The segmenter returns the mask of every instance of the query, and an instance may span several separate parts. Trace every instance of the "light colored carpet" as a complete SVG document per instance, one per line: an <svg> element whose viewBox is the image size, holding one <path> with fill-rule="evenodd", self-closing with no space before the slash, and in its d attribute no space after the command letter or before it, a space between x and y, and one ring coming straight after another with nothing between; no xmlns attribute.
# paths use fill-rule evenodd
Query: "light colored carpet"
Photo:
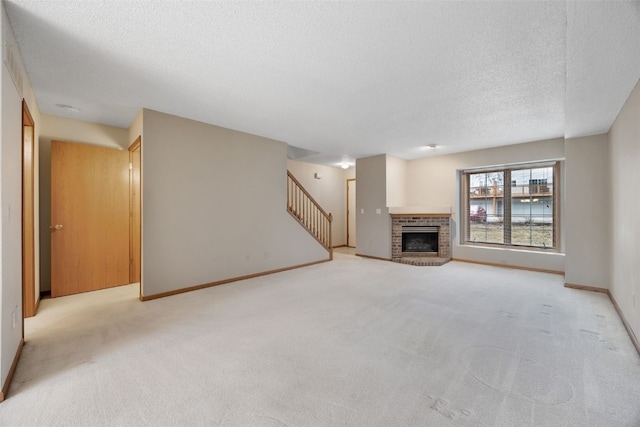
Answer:
<svg viewBox="0 0 640 427"><path fill-rule="evenodd" d="M357 252L355 247L351 247L344 246L340 247L334 248L334 253L346 254L351 255L355 255Z"/></svg>
<svg viewBox="0 0 640 427"><path fill-rule="evenodd" d="M640 359L608 298L602 294L563 288L562 276L453 262L441 267L415 267L337 253L332 262L142 303L137 300L138 287L124 287L42 302L40 313L27 321L27 341L7 400L0 405L1 426L74 425L336 426L640 426Z"/></svg>

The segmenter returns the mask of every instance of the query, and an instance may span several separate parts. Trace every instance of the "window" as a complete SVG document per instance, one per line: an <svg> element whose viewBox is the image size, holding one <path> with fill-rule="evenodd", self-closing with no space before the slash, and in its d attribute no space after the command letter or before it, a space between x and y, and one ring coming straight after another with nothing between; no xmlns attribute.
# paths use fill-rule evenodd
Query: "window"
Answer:
<svg viewBox="0 0 640 427"><path fill-rule="evenodd" d="M516 165L499 168L476 170L465 170L462 175L464 216L462 222L464 229L463 238L467 244L484 244L551 249L557 248L558 204L556 199L559 173L559 162L554 162L528 165Z"/></svg>

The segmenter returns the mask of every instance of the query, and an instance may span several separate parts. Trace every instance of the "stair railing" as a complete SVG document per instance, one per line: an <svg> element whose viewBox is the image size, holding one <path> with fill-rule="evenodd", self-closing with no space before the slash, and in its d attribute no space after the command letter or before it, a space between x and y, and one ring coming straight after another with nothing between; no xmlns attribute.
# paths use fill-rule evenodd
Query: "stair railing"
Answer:
<svg viewBox="0 0 640 427"><path fill-rule="evenodd" d="M323 247L329 251L330 257L333 260L333 254L331 238L332 215L325 212L315 200L289 171L287 171L287 210Z"/></svg>

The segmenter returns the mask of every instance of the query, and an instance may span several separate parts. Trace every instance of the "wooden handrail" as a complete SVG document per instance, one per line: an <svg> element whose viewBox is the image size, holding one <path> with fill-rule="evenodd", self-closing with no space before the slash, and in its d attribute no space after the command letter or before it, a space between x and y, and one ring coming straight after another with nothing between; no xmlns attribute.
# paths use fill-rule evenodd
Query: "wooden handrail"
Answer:
<svg viewBox="0 0 640 427"><path fill-rule="evenodd" d="M291 173L287 170L287 211L330 253L330 258L333 259L333 254L331 237L332 215L326 212Z"/></svg>

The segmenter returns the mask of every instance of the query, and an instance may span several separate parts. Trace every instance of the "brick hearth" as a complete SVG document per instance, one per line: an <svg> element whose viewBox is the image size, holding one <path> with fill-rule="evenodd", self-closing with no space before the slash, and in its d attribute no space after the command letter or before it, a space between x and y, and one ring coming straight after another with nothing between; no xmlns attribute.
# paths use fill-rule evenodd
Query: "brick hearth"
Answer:
<svg viewBox="0 0 640 427"><path fill-rule="evenodd" d="M450 214L423 214L413 213L411 214L391 214L392 218L392 261L411 265L424 266L439 266L451 261L451 251ZM439 227L438 253L435 257L431 254L422 256L415 253L402 253L402 226L435 226Z"/></svg>

